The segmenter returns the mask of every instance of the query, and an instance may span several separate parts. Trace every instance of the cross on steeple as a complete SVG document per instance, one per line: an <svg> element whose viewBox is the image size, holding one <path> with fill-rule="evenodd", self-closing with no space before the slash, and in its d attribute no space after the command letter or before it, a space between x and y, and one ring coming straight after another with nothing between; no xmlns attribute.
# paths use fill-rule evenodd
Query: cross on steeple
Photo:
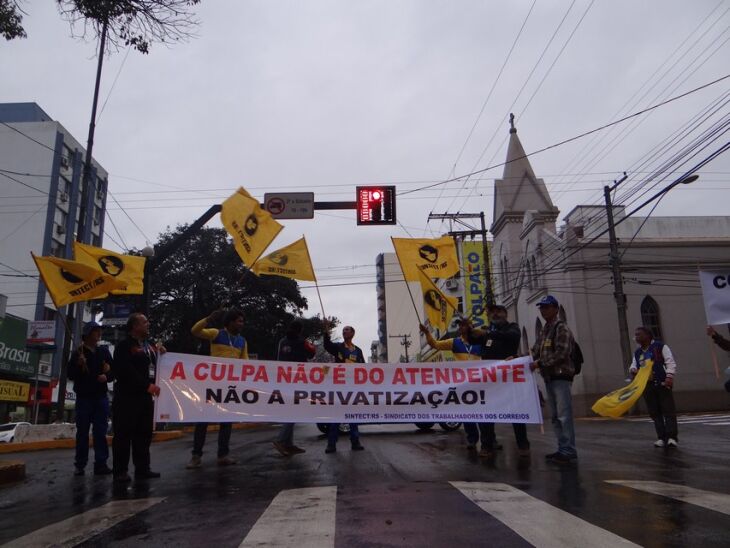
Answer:
<svg viewBox="0 0 730 548"><path fill-rule="evenodd" d="M516 133L516 129L514 123L514 119L515 117L513 113L510 113L509 121L510 125L510 133Z"/></svg>

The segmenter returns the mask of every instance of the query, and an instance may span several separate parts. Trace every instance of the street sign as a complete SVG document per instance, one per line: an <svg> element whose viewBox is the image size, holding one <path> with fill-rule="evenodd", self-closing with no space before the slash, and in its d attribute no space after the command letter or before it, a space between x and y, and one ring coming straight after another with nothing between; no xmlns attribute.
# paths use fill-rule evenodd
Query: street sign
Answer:
<svg viewBox="0 0 730 548"><path fill-rule="evenodd" d="M356 191L357 225L392 225L396 224L396 186L357 186Z"/></svg>
<svg viewBox="0 0 730 548"><path fill-rule="evenodd" d="M29 345L35 345L55 342L55 331L56 323L53 319L49 321L32 321L28 322L26 344Z"/></svg>
<svg viewBox="0 0 730 548"><path fill-rule="evenodd" d="M265 193L264 198L264 207L275 219L312 219L314 216L314 193L308 192L296 192L294 193Z"/></svg>

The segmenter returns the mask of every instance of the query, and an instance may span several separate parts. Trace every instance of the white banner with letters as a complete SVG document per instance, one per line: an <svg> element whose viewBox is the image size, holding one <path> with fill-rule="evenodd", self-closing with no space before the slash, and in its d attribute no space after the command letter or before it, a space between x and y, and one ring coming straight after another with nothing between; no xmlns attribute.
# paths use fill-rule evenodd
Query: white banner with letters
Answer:
<svg viewBox="0 0 730 548"><path fill-rule="evenodd" d="M162 389L156 407L156 421L161 422L283 422L316 423L340 422L365 423L390 422L477 422L542 423L536 377L529 370L530 358L519 358L507 362L493 361L382 364L344 364L300 363L233 359L173 353L161 355L156 381Z"/></svg>
<svg viewBox="0 0 730 548"><path fill-rule="evenodd" d="M699 273L708 325L718 325L730 323L730 268L723 271L700 271Z"/></svg>

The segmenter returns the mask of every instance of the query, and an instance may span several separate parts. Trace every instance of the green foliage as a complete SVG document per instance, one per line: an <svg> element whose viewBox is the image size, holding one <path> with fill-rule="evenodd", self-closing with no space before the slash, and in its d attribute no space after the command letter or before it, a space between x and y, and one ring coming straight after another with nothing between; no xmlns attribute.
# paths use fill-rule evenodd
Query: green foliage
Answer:
<svg viewBox="0 0 730 548"><path fill-rule="evenodd" d="M261 359L275 359L277 343L285 332L287 325L307 307L307 303L294 280L275 276L256 276L248 271L241 262L225 230L218 228L203 228L159 266L152 276L152 303L150 316L153 336L163 340L170 351L193 353L200 351L200 342L191 336L190 329L194 323L221 308L239 308L245 315L244 336L249 344L249 352L257 355ZM321 331L318 318L307 318L303 320L305 336L317 336ZM179 226L174 230L169 229L161 235L156 247L164 246L187 227Z"/></svg>

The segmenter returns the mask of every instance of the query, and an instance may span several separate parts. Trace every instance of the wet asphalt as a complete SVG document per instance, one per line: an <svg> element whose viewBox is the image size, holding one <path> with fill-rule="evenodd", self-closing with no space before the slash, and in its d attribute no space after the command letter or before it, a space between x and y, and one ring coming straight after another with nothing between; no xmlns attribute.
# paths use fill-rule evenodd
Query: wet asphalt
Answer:
<svg viewBox="0 0 730 548"><path fill-rule="evenodd" d="M535 424L528 427L532 448L529 466L518 459L511 426L497 425L497 435L504 448L490 461L466 450L462 431L446 432L437 427L423 433L410 424L361 426L361 439L366 451L352 452L347 439L341 437L337 454L324 454L326 440L313 425L297 425L294 441L308 452L289 458L280 456L271 445L278 428L266 424L250 430L233 430L230 454L240 461L236 466L218 467L215 463L216 433L210 432L201 469L186 470L193 436L152 445L152 464L162 477L114 490L110 477L73 477L73 450L56 450L12 455L25 461L28 477L23 483L0 487L0 544L116 500L164 496L164 501L82 542L80 546L238 546L279 492L298 488L337 486L335 547L435 546L531 546L519 534L462 495L449 482L496 482L510 485L535 498L638 545L663 547L730 546L730 515L678 500L606 482L610 480L648 480L730 495L730 426L699 422L680 424L680 448L668 450L653 448L653 428L650 422L634 421L581 420L577 422L578 463L574 466L560 466L545 462L544 455L556 449L549 423L543 435Z"/></svg>

